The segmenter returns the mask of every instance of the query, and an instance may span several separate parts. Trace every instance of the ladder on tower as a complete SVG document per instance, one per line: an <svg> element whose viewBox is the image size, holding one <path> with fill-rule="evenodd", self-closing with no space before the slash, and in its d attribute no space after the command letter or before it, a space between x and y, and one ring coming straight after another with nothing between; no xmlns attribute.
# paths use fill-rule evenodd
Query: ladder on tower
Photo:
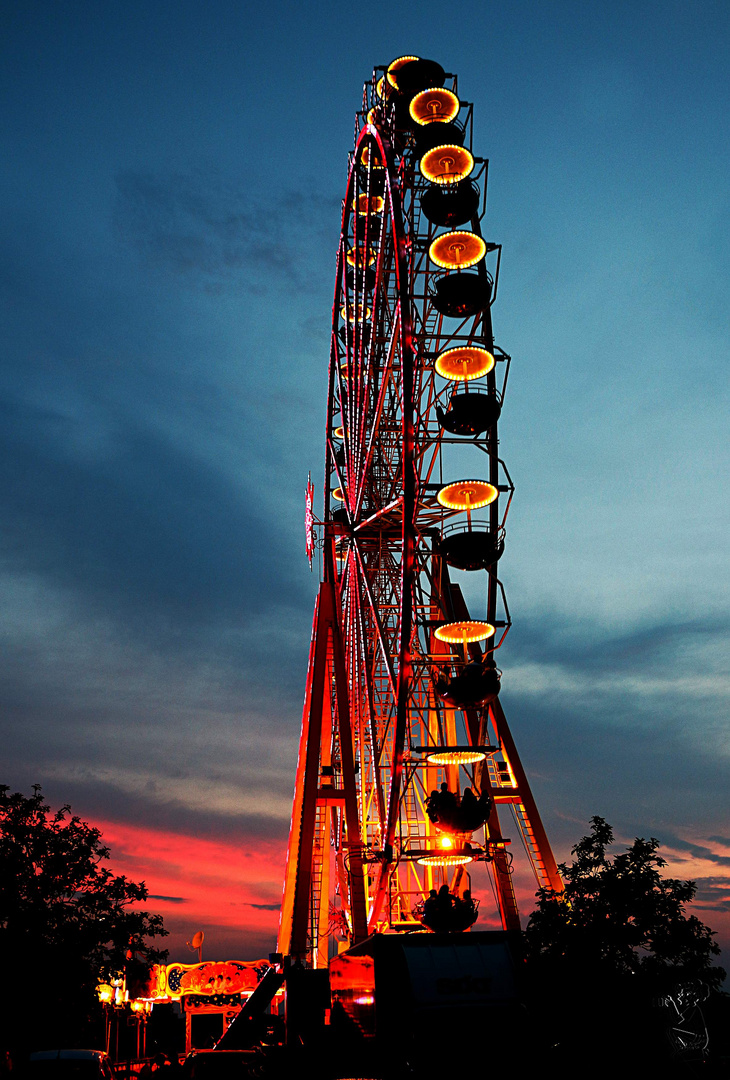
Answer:
<svg viewBox="0 0 730 1080"><path fill-rule="evenodd" d="M527 854L537 881L540 887L548 889L552 887L547 868L524 804L520 801L511 805L515 815Z"/></svg>

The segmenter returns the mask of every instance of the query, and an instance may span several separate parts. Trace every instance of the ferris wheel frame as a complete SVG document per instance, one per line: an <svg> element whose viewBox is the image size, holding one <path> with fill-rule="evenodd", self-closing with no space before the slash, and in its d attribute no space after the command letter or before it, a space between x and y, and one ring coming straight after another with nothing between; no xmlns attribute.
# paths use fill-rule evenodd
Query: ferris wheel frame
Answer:
<svg viewBox="0 0 730 1080"><path fill-rule="evenodd" d="M498 451L497 424L511 359L494 344L491 322L502 246L481 241L488 162L476 158L484 188L465 240L482 252L475 274L489 300L486 308L447 327L435 304L433 286L443 275L432 267L434 242L445 238L431 222L421 228L419 202L425 187L392 124L370 122L377 96L377 68L365 97L343 201L330 350L322 552L323 574L315 610L278 950L307 957L314 966L326 966L328 938L355 944L376 930L420 929L418 910L436 879L432 866L453 866L452 887L463 891L468 880L461 865L475 857L493 866L500 920L507 930L520 927L508 853L497 810L498 801L517 805L516 820L539 884L560 891L560 876L499 700L493 693L486 708L439 704L437 674L490 665L512 621L495 565L487 564L486 623L494 637L482 646L485 635L452 645L435 631L445 624L474 627L459 585L452 581L442 547L455 511L437 497L445 490L441 473L444 447L472 445L488 456L488 478L462 484L492 489L484 531L502 544L514 487ZM450 437L443 421L455 398L448 387L438 388L433 362L463 343L493 357L483 392L498 406L487 432L466 444L462 434ZM484 845L475 847L461 836L461 854L437 856L434 845L442 833L428 818L426 794L439 775L458 793L462 783L492 794ZM474 759L471 766L429 764L427 748L457 755L456 735L459 724ZM510 792L505 793L498 765L506 767ZM494 361L505 367L500 391ZM494 254L495 272L490 276L485 259ZM420 906L407 898L412 891L421 897ZM381 119L387 114L386 98L380 101ZM494 764L497 749L506 761Z"/></svg>

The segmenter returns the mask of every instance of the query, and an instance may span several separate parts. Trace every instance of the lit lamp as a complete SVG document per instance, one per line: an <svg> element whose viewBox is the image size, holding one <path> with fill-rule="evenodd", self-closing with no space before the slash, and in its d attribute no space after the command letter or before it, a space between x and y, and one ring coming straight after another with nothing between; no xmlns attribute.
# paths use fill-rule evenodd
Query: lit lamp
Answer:
<svg viewBox="0 0 730 1080"><path fill-rule="evenodd" d="M363 149L360 158L362 165L366 167L370 165L372 156L372 167L375 169L380 169L385 168L377 148L374 148L371 156L371 147L367 144Z"/></svg>
<svg viewBox="0 0 730 1080"><path fill-rule="evenodd" d="M494 356L486 349L474 346L458 347L446 350L437 357L435 365L436 372L444 378L467 382L482 377L492 370L495 364Z"/></svg>
<svg viewBox="0 0 730 1080"><path fill-rule="evenodd" d="M358 244L357 248L352 247L348 248L346 259L349 265L354 267L361 268L366 262L368 266L373 264L376 257L376 253L372 247Z"/></svg>
<svg viewBox="0 0 730 1080"><path fill-rule="evenodd" d="M473 856L466 854L459 854L435 852L420 856L417 860L418 864L425 866L436 867L450 867L464 865L473 862Z"/></svg>
<svg viewBox="0 0 730 1080"><path fill-rule="evenodd" d="M376 83L376 96L382 100L387 100L393 92L393 88L388 81L386 81L385 76L381 76Z"/></svg>
<svg viewBox="0 0 730 1080"><path fill-rule="evenodd" d="M438 640L451 644L462 645L466 659L468 644L484 640L495 634L495 627L485 621L461 621L442 625L435 629L435 635Z"/></svg>
<svg viewBox="0 0 730 1080"><path fill-rule="evenodd" d="M433 183L442 185L447 184L455 184L467 178L474 169L474 159L471 152L460 146L448 144L435 147L424 154L420 162L420 170L423 176Z"/></svg>
<svg viewBox="0 0 730 1080"><path fill-rule="evenodd" d="M471 514L472 510L481 508L492 503L498 497L498 489L488 482L480 480L463 480L446 485L437 492L437 500L443 508L460 511L466 511L467 515L468 528L471 529Z"/></svg>
<svg viewBox="0 0 730 1080"><path fill-rule="evenodd" d="M370 319L371 313L371 309L363 304L362 302L359 302L357 306L357 311L351 308L349 316L347 314L346 304L340 308L341 318L346 319L351 323Z"/></svg>
<svg viewBox="0 0 730 1080"><path fill-rule="evenodd" d="M108 1004L112 1001L114 994L112 986L105 983L100 983L97 987L97 994L99 1001L103 1004Z"/></svg>
<svg viewBox="0 0 730 1080"><path fill-rule="evenodd" d="M410 104L409 111L413 120L420 125L424 126L434 122L450 122L454 120L460 110L460 103L458 97L449 90L441 88L434 88L422 91L414 96Z"/></svg>
<svg viewBox="0 0 730 1080"><path fill-rule="evenodd" d="M393 61L389 66L386 73L387 81L394 89L398 90L398 85L396 75L397 70L407 64L420 59L418 56L402 56Z"/></svg>
<svg viewBox="0 0 730 1080"><path fill-rule="evenodd" d="M486 253L486 243L482 238L473 233L459 230L444 234L436 238L432 243L429 249L429 256L431 260L444 269L463 269L474 265L483 259Z"/></svg>
<svg viewBox="0 0 730 1080"><path fill-rule="evenodd" d="M384 198L379 195L374 195L360 194L357 199L353 199L352 208L357 210L358 214L362 216L380 214L384 208L385 202Z"/></svg>
<svg viewBox="0 0 730 1080"><path fill-rule="evenodd" d="M463 765L474 764L486 759L486 755L483 751L463 749L465 750L451 750L428 752L427 759L429 763L440 766L453 765Z"/></svg>
<svg viewBox="0 0 730 1080"><path fill-rule="evenodd" d="M336 487L332 492L332 498L343 503L345 499L345 495L341 487Z"/></svg>
<svg viewBox="0 0 730 1080"><path fill-rule="evenodd" d="M333 434L335 438L340 439L344 438L344 426L339 426L334 429Z"/></svg>

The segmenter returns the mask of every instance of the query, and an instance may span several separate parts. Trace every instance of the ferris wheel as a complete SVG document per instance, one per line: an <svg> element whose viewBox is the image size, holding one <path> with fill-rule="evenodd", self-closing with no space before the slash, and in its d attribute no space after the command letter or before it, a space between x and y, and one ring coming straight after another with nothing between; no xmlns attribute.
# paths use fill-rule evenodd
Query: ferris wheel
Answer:
<svg viewBox="0 0 730 1080"><path fill-rule="evenodd" d="M486 888L506 930L521 926L512 872L519 846L539 886L562 890L557 867L500 702L498 653L512 622L498 571L514 484L499 454L498 426L511 358L494 343L491 311L497 292L502 247L483 239L488 164L472 147L472 106L459 98L457 80L434 61L405 55L376 70L364 88L343 202L333 310L327 411L324 509L319 528L322 576L315 609L278 945L279 951L325 967L330 954L377 932L460 932L476 922L479 904L472 887ZM313 543L310 495L308 542Z"/></svg>

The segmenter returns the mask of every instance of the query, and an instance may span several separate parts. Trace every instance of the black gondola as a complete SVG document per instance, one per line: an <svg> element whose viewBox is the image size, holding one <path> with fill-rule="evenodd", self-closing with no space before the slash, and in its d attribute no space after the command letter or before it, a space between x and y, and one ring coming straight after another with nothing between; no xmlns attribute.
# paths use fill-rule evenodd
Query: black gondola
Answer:
<svg viewBox="0 0 730 1080"><path fill-rule="evenodd" d="M479 209L479 190L470 178L455 184L431 184L420 199L421 210L429 221L436 225L452 228L473 220Z"/></svg>
<svg viewBox="0 0 730 1080"><path fill-rule="evenodd" d="M438 312L448 317L463 318L475 315L488 308L491 295L491 282L487 277L474 273L456 272L438 278L435 283L435 292L432 298L433 305Z"/></svg>

